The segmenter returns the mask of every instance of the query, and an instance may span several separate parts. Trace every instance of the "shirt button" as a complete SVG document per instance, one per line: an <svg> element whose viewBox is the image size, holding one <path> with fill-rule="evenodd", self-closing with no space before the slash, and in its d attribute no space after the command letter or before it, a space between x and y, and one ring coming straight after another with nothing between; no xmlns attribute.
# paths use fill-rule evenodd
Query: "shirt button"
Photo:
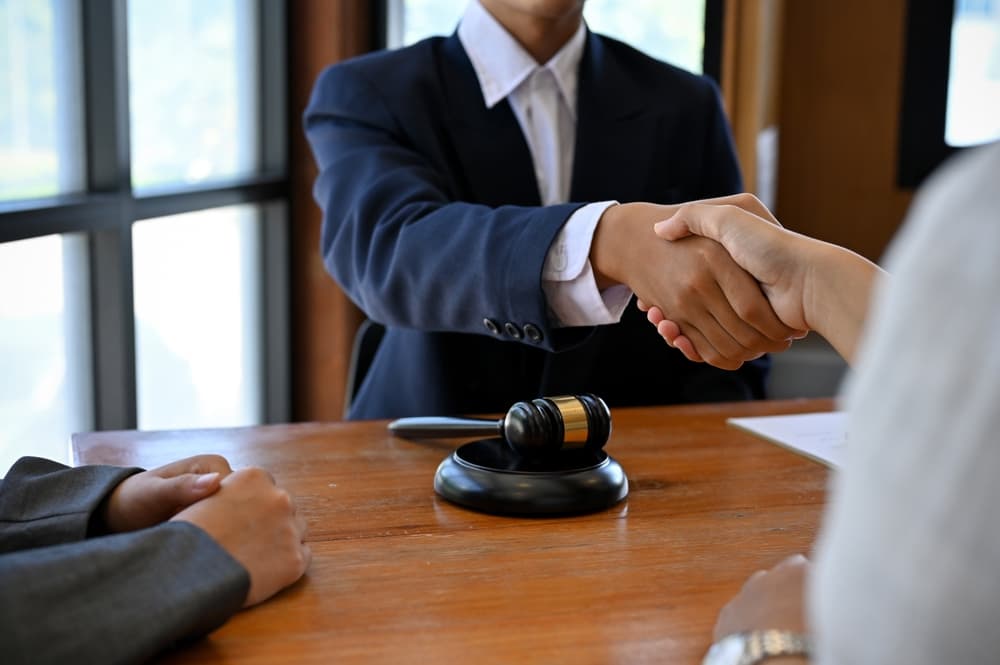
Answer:
<svg viewBox="0 0 1000 665"><path fill-rule="evenodd" d="M497 322L489 318L483 318L483 324L487 330L491 333L495 335L499 335L501 331Z"/></svg>
<svg viewBox="0 0 1000 665"><path fill-rule="evenodd" d="M523 330L525 336L531 341L537 343L541 342L543 338L543 334L539 328L533 324L529 323L524 325Z"/></svg>
<svg viewBox="0 0 1000 665"><path fill-rule="evenodd" d="M504 327L507 334L514 339L518 340L522 338L522 331L514 324L510 322L507 322Z"/></svg>

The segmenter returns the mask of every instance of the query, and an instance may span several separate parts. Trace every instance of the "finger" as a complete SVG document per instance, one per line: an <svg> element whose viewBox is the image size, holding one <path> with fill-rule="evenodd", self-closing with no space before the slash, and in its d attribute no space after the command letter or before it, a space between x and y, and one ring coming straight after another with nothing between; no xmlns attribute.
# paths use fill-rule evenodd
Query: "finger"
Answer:
<svg viewBox="0 0 1000 665"><path fill-rule="evenodd" d="M299 577L305 574L311 564L312 556L312 552L311 547L307 544L303 543L301 547L301 555L302 565Z"/></svg>
<svg viewBox="0 0 1000 665"><path fill-rule="evenodd" d="M694 232L688 224L685 217L681 216L679 211L671 217L655 223L653 228L656 235L666 240L675 241L693 234Z"/></svg>
<svg viewBox="0 0 1000 665"><path fill-rule="evenodd" d="M699 307L688 308L688 318L670 317L679 328L679 333L686 335L705 362L724 369L737 369L743 362L761 350L760 344L764 342L752 327L740 319L732 308L729 298L715 279L696 281L687 287L688 291L683 300L699 303Z"/></svg>
<svg viewBox="0 0 1000 665"><path fill-rule="evenodd" d="M679 325L672 320L664 318L661 314L660 319L656 324L657 332L667 341L671 343L682 334Z"/></svg>
<svg viewBox="0 0 1000 665"><path fill-rule="evenodd" d="M720 325L726 328L743 347L753 350L775 352L787 349L789 340L801 332L786 326L776 314L771 304L755 279L743 269L734 263L721 262L717 279L722 295L730 305L730 309L720 309L713 311L720 319Z"/></svg>
<svg viewBox="0 0 1000 665"><path fill-rule="evenodd" d="M216 472L224 476L232 471L226 458L219 455L209 454L204 454L178 460L154 469L151 473L161 478L169 478L186 474L202 474Z"/></svg>
<svg viewBox="0 0 1000 665"><path fill-rule="evenodd" d="M227 475L233 471L227 459L221 455L207 454L191 457L191 462L186 470L189 473L199 474L218 473L222 476Z"/></svg>
<svg viewBox="0 0 1000 665"><path fill-rule="evenodd" d="M796 567L808 565L809 561L805 555L799 553L787 557L780 562L775 567L775 569L784 568Z"/></svg>
<svg viewBox="0 0 1000 665"><path fill-rule="evenodd" d="M211 472L202 474L186 474L166 479L159 483L157 490L161 504L179 509L184 508L214 493L220 488L222 480L222 474L218 472Z"/></svg>
<svg viewBox="0 0 1000 665"><path fill-rule="evenodd" d="M242 468L234 471L231 475L224 479L223 484L232 483L263 483L273 486L277 484L272 474L267 470L260 467L255 467L251 466Z"/></svg>
<svg viewBox="0 0 1000 665"><path fill-rule="evenodd" d="M715 205L703 203L689 203L680 207L672 217L654 224L654 234L669 240L676 240L689 235L696 235L712 239L725 246L731 252L735 250L726 243L732 234L746 228L747 224L765 224L772 226L771 222L735 205Z"/></svg>
<svg viewBox="0 0 1000 665"><path fill-rule="evenodd" d="M690 339L683 335L679 335L670 342L669 343L677 349L690 361L702 363L706 362L702 356L698 353Z"/></svg>
<svg viewBox="0 0 1000 665"><path fill-rule="evenodd" d="M636 303L637 308L642 311L646 312L650 309L650 305L646 303L642 300L637 298Z"/></svg>
<svg viewBox="0 0 1000 665"><path fill-rule="evenodd" d="M651 306L647 312L647 320L655 326L658 326L661 321L665 320L665 316L663 314L661 309L655 306Z"/></svg>
<svg viewBox="0 0 1000 665"><path fill-rule="evenodd" d="M669 343L679 350L690 360L697 362L701 361L723 369L731 370L738 369L742 364L738 345L732 339L718 324L715 319L709 316L710 323L704 324L700 327L686 323L682 323L682 334Z"/></svg>
<svg viewBox="0 0 1000 665"><path fill-rule="evenodd" d="M728 205L735 206L747 211L780 227L781 225L770 210L754 195L749 193L742 193L701 202L706 203L712 203L718 205Z"/></svg>

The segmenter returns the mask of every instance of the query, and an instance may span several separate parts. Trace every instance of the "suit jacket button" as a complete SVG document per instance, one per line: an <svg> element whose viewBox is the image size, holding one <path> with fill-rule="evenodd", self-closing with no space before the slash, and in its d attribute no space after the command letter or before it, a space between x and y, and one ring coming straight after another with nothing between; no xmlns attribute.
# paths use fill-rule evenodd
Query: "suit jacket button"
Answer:
<svg viewBox="0 0 1000 665"><path fill-rule="evenodd" d="M537 343L541 342L543 338L543 334L539 328L533 324L529 323L524 325L523 330L525 336L531 341Z"/></svg>
<svg viewBox="0 0 1000 665"><path fill-rule="evenodd" d="M489 332L495 335L499 335L501 331L497 322L489 318L483 318L483 324Z"/></svg>
<svg viewBox="0 0 1000 665"><path fill-rule="evenodd" d="M518 340L522 338L522 331L514 324L510 322L507 322L504 327L507 334L514 339L518 339Z"/></svg>

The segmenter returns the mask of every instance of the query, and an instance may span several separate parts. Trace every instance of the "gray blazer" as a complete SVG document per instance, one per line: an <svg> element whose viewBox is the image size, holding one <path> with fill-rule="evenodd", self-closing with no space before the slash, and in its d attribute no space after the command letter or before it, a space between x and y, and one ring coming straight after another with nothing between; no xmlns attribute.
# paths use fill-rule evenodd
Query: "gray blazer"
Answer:
<svg viewBox="0 0 1000 665"><path fill-rule="evenodd" d="M166 522L148 529L116 535L101 534L95 515L104 498L124 479L140 470L107 466L68 467L46 460L28 457L18 461L0 483L0 662L5 665L59 663L141 663L178 641L203 635L221 625L242 606L249 588L248 572L200 528L185 522Z"/></svg>

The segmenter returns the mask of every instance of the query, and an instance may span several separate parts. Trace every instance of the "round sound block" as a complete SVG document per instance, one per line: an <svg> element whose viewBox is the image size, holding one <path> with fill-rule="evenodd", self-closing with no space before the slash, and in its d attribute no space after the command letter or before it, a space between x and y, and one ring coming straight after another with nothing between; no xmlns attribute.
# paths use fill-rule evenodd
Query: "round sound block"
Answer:
<svg viewBox="0 0 1000 665"><path fill-rule="evenodd" d="M459 505L489 513L509 515L551 515L593 512L610 507L626 497L628 490L628 480L620 464L602 451L577 450L564 452L544 458L530 459L519 456L500 437L470 442L458 448L439 465L434 478L434 489L441 496Z"/></svg>

